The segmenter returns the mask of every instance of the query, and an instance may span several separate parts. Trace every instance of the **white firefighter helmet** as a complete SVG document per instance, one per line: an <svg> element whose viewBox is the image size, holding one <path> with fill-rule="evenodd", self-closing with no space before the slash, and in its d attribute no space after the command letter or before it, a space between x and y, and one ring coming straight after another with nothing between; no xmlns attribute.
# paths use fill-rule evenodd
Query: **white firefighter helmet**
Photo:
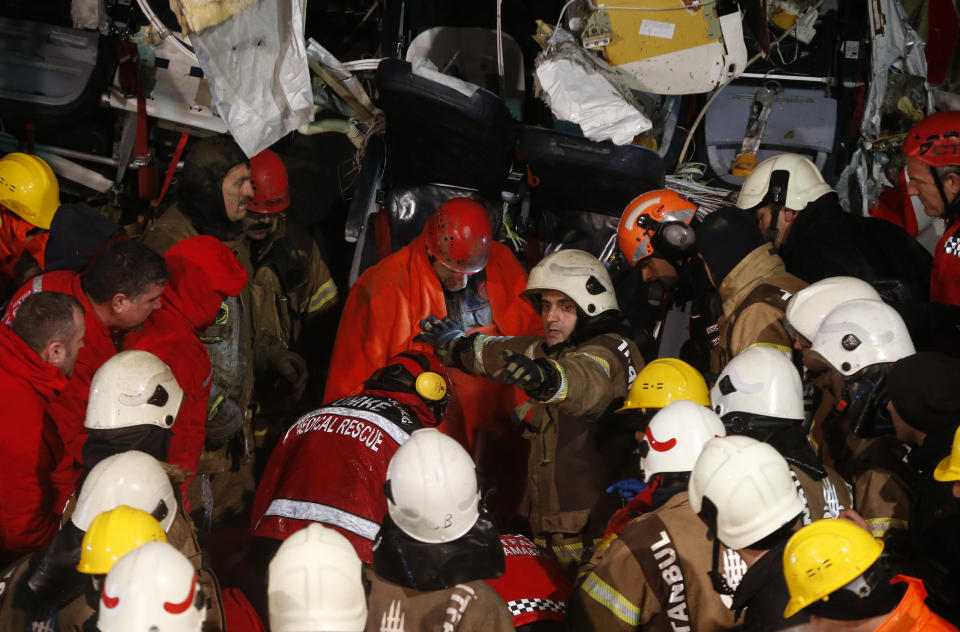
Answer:
<svg viewBox="0 0 960 632"><path fill-rule="evenodd" d="M283 542L269 565L268 580L269 629L273 632L361 632L365 626L367 615L366 597L361 575L362 564L350 542L335 530L314 522L289 537Z"/></svg>
<svg viewBox="0 0 960 632"><path fill-rule="evenodd" d="M80 490L75 509L69 520L82 531L86 532L96 516L124 504L145 511L158 520L165 532L169 532L178 510L178 502L169 478L159 461L147 454L139 451L128 451L102 459L87 475Z"/></svg>
<svg viewBox="0 0 960 632"><path fill-rule="evenodd" d="M640 465L645 481L649 482L654 475L660 473L681 473L691 471L704 445L713 438L725 436L726 432L723 423L713 411L692 401L686 400L679 400L670 403L654 415L647 426L642 443Z"/></svg>
<svg viewBox="0 0 960 632"><path fill-rule="evenodd" d="M771 446L747 436L730 436L712 440L704 447L691 475L688 491L691 508L700 515L723 545L733 550L746 548L758 542L795 518L804 510L804 504L798 494L787 461Z"/></svg>
<svg viewBox="0 0 960 632"><path fill-rule="evenodd" d="M737 202L738 208L750 210L764 203L773 203L795 211L801 211L810 203L826 194L834 191L826 182L816 165L805 157L798 154L784 153L763 161L747 176L741 188Z"/></svg>
<svg viewBox="0 0 960 632"><path fill-rule="evenodd" d="M539 313L539 294L546 290L555 290L567 295L587 317L596 316L608 310L620 310L610 276L602 262L588 252L574 249L558 251L546 256L530 270L526 288L522 294L531 301Z"/></svg>
<svg viewBox="0 0 960 632"><path fill-rule="evenodd" d="M894 362L916 352L908 331L900 315L890 306L880 301L863 299L843 303L830 312L824 319L815 336L811 350L821 356L827 363L846 377L851 376L871 365Z"/></svg>
<svg viewBox="0 0 960 632"><path fill-rule="evenodd" d="M743 351L728 362L719 375L710 393L714 411L724 420L729 413L746 413L781 419L804 421L803 386L799 373L787 354L775 348L763 346L753 346Z"/></svg>
<svg viewBox="0 0 960 632"><path fill-rule="evenodd" d="M812 342L819 326L827 314L843 302L859 299L881 300L880 296L870 284L856 277L838 276L826 278L809 285L792 296L787 305L785 315L788 326L805 338L807 342Z"/></svg>
<svg viewBox="0 0 960 632"><path fill-rule="evenodd" d="M194 567L186 557L174 547L165 542L150 542L133 549L118 560L107 574L101 593L97 622L99 632L200 632L204 621L206 610L205 600Z"/></svg>
<svg viewBox="0 0 960 632"><path fill-rule="evenodd" d="M145 351L131 350L118 353L105 362L96 372L91 383L85 426L90 429L111 429L150 424L169 429L174 422L183 398L183 392L169 367L153 354Z"/></svg>
<svg viewBox="0 0 960 632"><path fill-rule="evenodd" d="M388 466L386 480L387 502L389 514L395 524L410 537L426 543L440 543L452 541L462 536L473 527L479 515L480 490L475 466L470 456L457 441L433 428L416 430L393 456Z"/></svg>

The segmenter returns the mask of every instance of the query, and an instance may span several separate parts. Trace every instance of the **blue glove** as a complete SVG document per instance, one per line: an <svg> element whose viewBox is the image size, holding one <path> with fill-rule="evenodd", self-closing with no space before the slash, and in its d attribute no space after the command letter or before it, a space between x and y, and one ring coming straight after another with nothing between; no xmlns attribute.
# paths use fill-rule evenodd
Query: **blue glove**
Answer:
<svg viewBox="0 0 960 632"><path fill-rule="evenodd" d="M446 317L442 320L432 315L426 319L419 322L422 332L414 336L414 341L424 343L433 347L438 358L444 365L450 366L455 363L454 357L455 353L454 348L457 342L466 338L466 334L460 329L458 324L451 317Z"/></svg>
<svg viewBox="0 0 960 632"><path fill-rule="evenodd" d="M638 479L623 479L606 488L606 493L619 493L622 499L628 502L647 487L647 484Z"/></svg>

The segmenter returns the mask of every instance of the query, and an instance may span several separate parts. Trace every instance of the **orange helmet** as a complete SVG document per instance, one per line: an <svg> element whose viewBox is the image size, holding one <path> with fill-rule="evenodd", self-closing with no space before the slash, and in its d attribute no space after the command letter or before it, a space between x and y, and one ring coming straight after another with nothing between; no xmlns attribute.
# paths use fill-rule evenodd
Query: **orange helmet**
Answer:
<svg viewBox="0 0 960 632"><path fill-rule="evenodd" d="M254 190L254 197L247 205L247 210L252 212L266 214L274 214L282 212L288 207L290 202L287 171L281 158L273 151L267 149L262 151L250 159L250 165Z"/></svg>
<svg viewBox="0 0 960 632"><path fill-rule="evenodd" d="M694 231L689 226L697 211L697 206L681 195L671 190L654 190L639 196L629 203L622 214L617 232L618 246L631 267L662 249L661 254L678 254L690 248L694 242Z"/></svg>
<svg viewBox="0 0 960 632"><path fill-rule="evenodd" d="M479 202L466 198L454 198L442 204L428 220L424 230L425 243L428 252L447 268L459 273L474 274L483 269L487 261L493 236L490 218L485 208Z"/></svg>

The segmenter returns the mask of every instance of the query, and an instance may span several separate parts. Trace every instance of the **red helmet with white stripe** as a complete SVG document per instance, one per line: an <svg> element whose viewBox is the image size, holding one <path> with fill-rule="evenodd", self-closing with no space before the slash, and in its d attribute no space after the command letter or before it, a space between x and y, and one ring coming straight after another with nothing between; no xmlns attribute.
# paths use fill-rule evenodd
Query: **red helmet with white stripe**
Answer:
<svg viewBox="0 0 960 632"><path fill-rule="evenodd" d="M640 465L645 481L649 483L653 475L661 473L683 473L692 471L701 451L706 443L713 438L726 436L726 430L719 416L709 409L689 400L679 400L670 403L651 418L642 441Z"/></svg>

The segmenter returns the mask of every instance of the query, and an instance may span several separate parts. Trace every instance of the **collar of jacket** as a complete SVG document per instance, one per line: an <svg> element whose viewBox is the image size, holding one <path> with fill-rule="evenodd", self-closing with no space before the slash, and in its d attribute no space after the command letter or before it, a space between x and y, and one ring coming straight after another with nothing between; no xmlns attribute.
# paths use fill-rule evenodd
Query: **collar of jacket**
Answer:
<svg viewBox="0 0 960 632"><path fill-rule="evenodd" d="M724 313L731 313L750 292L767 277L773 274L786 272L785 266L782 259L774 251L773 246L769 243L765 243L752 251L736 265L718 287L718 291L722 299Z"/></svg>
<svg viewBox="0 0 960 632"><path fill-rule="evenodd" d="M783 574L783 551L788 541L784 540L757 560L743 576L736 590L731 607L739 617L743 609L749 608L747 617L758 617L751 621L748 629L774 630L790 628L808 622L809 616L802 610L788 619L783 619L782 613L789 599L789 594Z"/></svg>
<svg viewBox="0 0 960 632"><path fill-rule="evenodd" d="M779 251L783 258L790 259L790 255L795 248L799 248L810 239L815 239L818 232L829 230L836 230L841 227L845 216L854 217L845 213L839 205L839 202L835 193L828 193L809 203L803 210L798 212L792 226L780 246Z"/></svg>
<svg viewBox="0 0 960 632"><path fill-rule="evenodd" d="M49 401L66 386L67 378L59 368L43 361L40 356L27 345L10 327L0 327L0 356L4 370L10 374L30 385L40 396Z"/></svg>
<svg viewBox="0 0 960 632"><path fill-rule="evenodd" d="M91 342L94 338L101 339L109 339L114 347L114 352L117 352L114 334L123 333L118 330L112 329L102 322L97 314L94 310L90 300L82 288L82 275L76 275L71 283L72 294L79 300L82 305L85 312L85 317L86 333L84 337L84 346L80 351L80 358L85 356L84 350L91 346Z"/></svg>

